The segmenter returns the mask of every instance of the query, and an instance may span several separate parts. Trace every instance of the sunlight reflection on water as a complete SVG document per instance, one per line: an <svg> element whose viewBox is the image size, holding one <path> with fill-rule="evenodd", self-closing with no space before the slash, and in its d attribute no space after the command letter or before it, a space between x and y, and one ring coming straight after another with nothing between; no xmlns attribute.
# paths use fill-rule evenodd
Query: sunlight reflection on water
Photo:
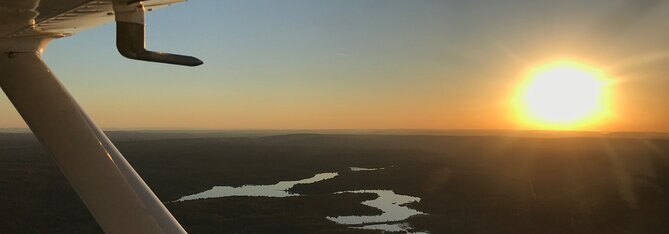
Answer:
<svg viewBox="0 0 669 234"><path fill-rule="evenodd" d="M374 230L380 230L390 232L404 232L408 234L428 234L428 232L412 232L411 229L410 225L407 223L400 223L396 224L381 224L369 225L358 227L352 227L357 229Z"/></svg>
<svg viewBox="0 0 669 234"><path fill-rule="evenodd" d="M298 196L301 194L291 193L288 190L298 184L310 184L325 180L331 179L339 175L336 173L320 173L310 178L294 181L282 181L276 184L270 185L245 185L240 187L222 186L216 186L209 190L196 194L185 196L177 200L177 202L181 201L196 200L198 199L215 198L237 196L264 197L281 197Z"/></svg>
<svg viewBox="0 0 669 234"><path fill-rule="evenodd" d="M421 234L427 232L411 232L411 226L407 223L394 223L403 221L414 215L426 214L419 211L403 206L413 202L419 202L421 198L404 195L395 194L393 190L357 190L338 192L334 194L351 193L370 193L377 194L378 198L362 202L363 205L379 209L383 212L381 215L367 216L349 216L327 217L325 218L339 224L348 225L358 225L351 228L373 230L379 230L393 232L401 232ZM319 173L310 178L294 181L282 181L272 185L246 185L238 187L226 186L216 186L209 190L203 192L182 197L174 202L204 199L239 196L256 197L279 197L301 196L301 194L288 192L293 186L300 184L311 184L337 177L340 173L332 172L328 173ZM381 170L384 168L368 168L350 167L350 171L368 171Z"/></svg>
<svg viewBox="0 0 669 234"><path fill-rule="evenodd" d="M350 170L355 172L362 171L373 171L382 170L386 168L370 168L354 167L349 167Z"/></svg>
<svg viewBox="0 0 669 234"><path fill-rule="evenodd" d="M383 211L382 215L368 216L349 216L327 217L328 219L341 224L356 225L370 223L383 223L400 221L405 220L414 215L423 214L422 212L402 206L413 202L419 202L421 198L396 194L390 190L358 190L354 191L338 192L341 193L370 193L377 194L379 198L362 202L362 204L379 209Z"/></svg>

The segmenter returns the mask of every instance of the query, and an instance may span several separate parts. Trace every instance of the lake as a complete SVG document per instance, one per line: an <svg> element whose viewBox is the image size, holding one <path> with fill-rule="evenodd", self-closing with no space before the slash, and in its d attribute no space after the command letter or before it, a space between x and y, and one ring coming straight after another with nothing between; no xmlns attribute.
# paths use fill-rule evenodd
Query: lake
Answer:
<svg viewBox="0 0 669 234"><path fill-rule="evenodd" d="M348 225L353 228L364 229L411 233L426 233L424 232L411 232L412 228L406 223L401 223L413 215L425 215L425 213L404 206L414 202L420 202L420 198L406 195L397 194L391 190L356 190L352 191L342 191L334 194L353 193L372 193L378 195L376 199L365 201L361 204L381 210L383 214L370 216L349 216L327 217L327 219L342 225ZM217 198L238 196L255 197L275 197L277 198L295 196L304 196L297 193L291 193L289 190L296 185L301 184L311 184L326 180L332 179L340 175L336 172L318 173L309 178L293 181L281 181L275 184L269 185L245 185L237 187L227 186L215 186L208 190L194 194L185 196L173 202L180 202L192 200ZM372 168L350 167L350 171L360 172L381 170L384 168Z"/></svg>

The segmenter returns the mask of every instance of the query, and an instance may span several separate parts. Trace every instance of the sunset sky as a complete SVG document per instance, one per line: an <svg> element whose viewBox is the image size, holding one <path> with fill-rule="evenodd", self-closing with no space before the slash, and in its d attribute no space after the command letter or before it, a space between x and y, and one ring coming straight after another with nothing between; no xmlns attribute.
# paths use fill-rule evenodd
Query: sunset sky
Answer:
<svg viewBox="0 0 669 234"><path fill-rule="evenodd" d="M577 130L614 131L669 131L669 12L669 5L653 0L639 1L569 1L377 0L246 0L242 1L192 0L186 3L155 11L148 15L148 48L197 56L205 62L203 66L192 68L133 61L121 57L115 49L115 35L113 23L52 42L44 56L47 63L102 128L175 129L390 129L409 128L460 129L534 129L543 127L526 123L513 105L517 89L533 68L558 60L578 61L602 72L611 96L605 117L595 123L579 126ZM5 96L0 95L0 128L21 128L25 125Z"/></svg>

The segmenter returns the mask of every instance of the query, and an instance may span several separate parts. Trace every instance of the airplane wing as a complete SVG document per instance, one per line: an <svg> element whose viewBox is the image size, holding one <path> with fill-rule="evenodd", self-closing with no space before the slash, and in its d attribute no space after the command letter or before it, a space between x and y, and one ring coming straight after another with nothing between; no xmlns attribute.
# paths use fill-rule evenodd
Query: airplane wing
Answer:
<svg viewBox="0 0 669 234"><path fill-rule="evenodd" d="M66 177L101 227L107 233L187 233L180 225L106 136L82 109L41 59L44 48L54 39L65 37L82 30L115 20L117 25L117 46L122 55L132 59L192 66L203 63L194 57L153 52L144 49L144 12L183 0L0 0L0 86L38 139Z"/></svg>
<svg viewBox="0 0 669 234"><path fill-rule="evenodd" d="M77 32L100 25L114 21L114 12L112 0L0 0L0 38L8 38L24 36L47 35L58 37L69 36ZM183 2L186 0L149 0L147 1L142 1L144 7L147 11L177 3Z"/></svg>

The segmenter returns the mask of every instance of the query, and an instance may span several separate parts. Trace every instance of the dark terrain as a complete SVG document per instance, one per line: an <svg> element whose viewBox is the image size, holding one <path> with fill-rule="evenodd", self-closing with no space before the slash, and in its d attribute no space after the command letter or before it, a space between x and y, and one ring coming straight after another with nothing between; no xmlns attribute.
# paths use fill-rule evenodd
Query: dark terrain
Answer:
<svg viewBox="0 0 669 234"><path fill-rule="evenodd" d="M292 190L307 196L283 198L234 197L170 203L166 205L190 233L381 233L354 229L326 220L326 216L378 214L378 210L359 204L376 196L369 194L331 194L338 191L366 189L388 189L400 194L421 197L421 202L409 206L430 215L413 216L408 222L417 230L433 233L669 233L669 140L658 136L635 137L630 135L557 137L481 136L326 135L308 134L235 137L223 134L185 134L112 132L111 137L121 151L159 197L167 202L220 185L271 184L284 180L299 180L324 172L340 172L340 177L312 184L295 186ZM0 233L101 233L100 229L70 186L31 134L24 133L0 133ZM350 173L351 166L386 169L362 173Z"/></svg>

